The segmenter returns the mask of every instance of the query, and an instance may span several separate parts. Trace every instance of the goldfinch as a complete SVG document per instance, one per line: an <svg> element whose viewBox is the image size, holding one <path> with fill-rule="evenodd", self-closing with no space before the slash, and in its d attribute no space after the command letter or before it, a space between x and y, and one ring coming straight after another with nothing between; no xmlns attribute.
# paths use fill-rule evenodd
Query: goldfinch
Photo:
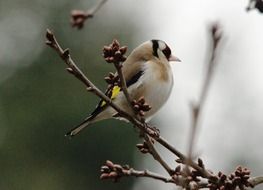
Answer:
<svg viewBox="0 0 263 190"><path fill-rule="evenodd" d="M167 100L171 92L173 85L173 76L171 67L169 61L180 61L177 57L173 56L170 49L166 43L160 40L152 40L143 43L134 49L123 64L122 69L123 74L126 81L127 88L131 99L137 100L141 97L144 97L145 101L152 107L149 111L145 113L145 118L148 122L152 117L164 104ZM120 119L116 111L102 100L101 100L94 111L80 124L67 133L66 136L73 136L92 123L106 119L112 118L116 118ZM130 114L134 114L129 105L123 93L118 85L117 85L112 88L111 100L123 110Z"/></svg>

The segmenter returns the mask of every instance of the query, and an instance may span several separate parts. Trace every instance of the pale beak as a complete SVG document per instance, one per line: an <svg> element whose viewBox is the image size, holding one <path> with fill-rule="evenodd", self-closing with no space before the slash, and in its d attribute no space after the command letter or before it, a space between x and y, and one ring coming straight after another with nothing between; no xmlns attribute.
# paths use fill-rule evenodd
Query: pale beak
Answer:
<svg viewBox="0 0 263 190"><path fill-rule="evenodd" d="M172 54L169 58L169 61L181 62L181 60L175 56L173 55Z"/></svg>

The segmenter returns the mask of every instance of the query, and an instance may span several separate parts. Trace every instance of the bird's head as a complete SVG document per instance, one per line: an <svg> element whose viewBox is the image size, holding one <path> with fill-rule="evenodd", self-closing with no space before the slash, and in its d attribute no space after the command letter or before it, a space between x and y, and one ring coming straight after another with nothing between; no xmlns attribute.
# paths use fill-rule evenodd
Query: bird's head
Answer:
<svg viewBox="0 0 263 190"><path fill-rule="evenodd" d="M175 61L180 62L181 60L175 56L173 55L172 54L171 49L169 47L164 41L160 40L151 40L152 48L152 52L153 56L154 56L162 60L163 59L165 59L169 61Z"/></svg>
<svg viewBox="0 0 263 190"><path fill-rule="evenodd" d="M154 40L156 39L148 41L147 41L142 44L136 48L135 49L132 53L133 55L132 57L136 59L146 60L146 61L154 59L158 59L163 62L171 61L175 61L180 62L180 59L173 55L172 56L171 50L167 44L164 41L160 40Z"/></svg>

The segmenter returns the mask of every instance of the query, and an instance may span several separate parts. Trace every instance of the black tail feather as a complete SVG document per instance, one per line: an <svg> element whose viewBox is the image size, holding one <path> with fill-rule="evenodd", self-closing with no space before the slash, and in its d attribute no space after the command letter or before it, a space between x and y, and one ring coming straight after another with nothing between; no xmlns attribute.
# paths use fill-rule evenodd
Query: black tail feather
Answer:
<svg viewBox="0 0 263 190"><path fill-rule="evenodd" d="M94 117L89 117L86 119L81 123L76 126L64 135L67 137L73 137L85 128L90 124L92 123L90 122L93 118Z"/></svg>

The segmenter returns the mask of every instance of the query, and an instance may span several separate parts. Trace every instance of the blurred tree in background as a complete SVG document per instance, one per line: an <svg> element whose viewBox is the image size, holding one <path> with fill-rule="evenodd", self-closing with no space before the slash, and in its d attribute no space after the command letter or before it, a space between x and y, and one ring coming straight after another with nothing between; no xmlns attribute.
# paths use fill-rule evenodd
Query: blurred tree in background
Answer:
<svg viewBox="0 0 263 190"><path fill-rule="evenodd" d="M0 32L1 46L0 61L0 124L1 128L0 141L0 166L1 170L0 189L18 189L22 190L35 189L47 189L51 190L64 189L130 189L133 180L128 179L116 184L99 181L99 169L106 159L111 159L121 163L133 163L133 146L137 139L134 129L126 124L112 120L98 123L88 130L71 140L64 137L65 133L88 115L94 108L99 99L87 93L81 84L66 73L60 59L50 49L45 46L45 40L44 36L46 28L50 28L58 34L60 41L74 53L74 58L87 75L101 88L105 88L106 84L103 79L108 72L114 70L111 66L106 64L101 55L103 45L111 42L113 38L117 38L124 44L132 44L131 40L135 33L131 22L127 22L127 16L117 9L112 13L105 7L95 19L87 23L85 30L78 31L70 27L69 20L70 9L83 7L82 1L32 1L26 0L4 1L0 0ZM86 1L85 7L92 7L95 1Z"/></svg>

